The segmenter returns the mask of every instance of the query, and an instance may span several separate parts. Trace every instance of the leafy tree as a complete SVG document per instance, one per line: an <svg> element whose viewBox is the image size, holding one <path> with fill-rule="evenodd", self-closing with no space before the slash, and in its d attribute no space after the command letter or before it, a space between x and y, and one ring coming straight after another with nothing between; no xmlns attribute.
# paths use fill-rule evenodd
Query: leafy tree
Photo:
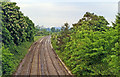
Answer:
<svg viewBox="0 0 120 77"><path fill-rule="evenodd" d="M70 40L69 32L70 34L69 29L69 24L67 23L65 23L63 27L62 25L61 32L60 36L59 34L57 41L58 40L57 46L58 45L58 49L62 51L64 50L64 47L59 47L60 46L63 44L65 44L65 42ZM67 39L66 40L66 38L67 38Z"/></svg>
<svg viewBox="0 0 120 77"><path fill-rule="evenodd" d="M60 29L56 29L56 32L60 32Z"/></svg>
<svg viewBox="0 0 120 77"><path fill-rule="evenodd" d="M52 27L51 30L53 32L55 32L55 27Z"/></svg>
<svg viewBox="0 0 120 77"><path fill-rule="evenodd" d="M10 71L13 71L14 67L15 69L14 64L15 64L12 60L15 58L13 56L15 55L11 53L8 48L6 49L3 45L2 47L2 70L3 74L9 75Z"/></svg>
<svg viewBox="0 0 120 77"><path fill-rule="evenodd" d="M30 17L25 17L26 22L29 26L27 28L25 32L27 33L27 35L26 40L29 41L33 41L34 39L35 34L35 30L34 23L28 18Z"/></svg>
<svg viewBox="0 0 120 77"><path fill-rule="evenodd" d="M109 24L106 19L102 16L98 16L93 13L86 12L86 13L83 17L83 18L79 20L77 24L73 24L73 27L76 28L80 28L80 31L82 27L87 30L101 31L106 31L104 30L108 28L107 25Z"/></svg>
<svg viewBox="0 0 120 77"><path fill-rule="evenodd" d="M13 71L14 73L17 66L20 61L25 55L27 51L27 45L28 47L30 42L34 40L35 30L34 23L28 18L30 17L24 16L24 14L20 11L20 7L16 6L16 3L14 2L8 2L4 1L6 2L0 2L2 8L0 12L0 15L2 15L2 19L0 16L1 21L0 19L0 25L2 25L2 32L0 28L0 35L2 35L2 44L0 42L0 45L2 45L2 48L0 46L0 50L2 50L2 74L5 75L12 75ZM24 43L25 42L29 44L25 45L24 44ZM23 45L19 45L22 44L23 44ZM1 58L1 54L0 56Z"/></svg>
<svg viewBox="0 0 120 77"><path fill-rule="evenodd" d="M3 28L2 35L4 44L7 45L13 43L15 43L17 45L21 44L21 42L30 41L32 41L34 36L34 25L32 21L27 17L25 17L21 11L19 11L20 9L17 5L16 7L16 3L12 2L2 2L2 24ZM9 36L5 36L7 35L9 34ZM14 42L11 42L12 41Z"/></svg>
<svg viewBox="0 0 120 77"><path fill-rule="evenodd" d="M118 34L119 38L118 36L119 42L120 45L120 14L119 12L117 16L116 14L116 19L114 23L113 24L113 28L117 30L118 32Z"/></svg>
<svg viewBox="0 0 120 77"><path fill-rule="evenodd" d="M45 26L41 26L37 25L35 29L36 29L35 33L36 31L36 36L45 36L51 34L51 33L48 29L48 28L43 27Z"/></svg>
<svg viewBox="0 0 120 77"><path fill-rule="evenodd" d="M116 20L113 27L106 26L108 25L108 24L107 20L102 16L98 16L93 13L86 12L82 19L79 20L78 23L73 24L73 27L70 29L67 28L68 24L66 24L61 28L61 32L57 35L53 35L52 38L52 43L54 48L59 55L60 57L65 63L72 72L74 74L78 77L86 75L118 75L119 77L120 65L119 57L120 55L120 45L119 41L120 23L120 15L119 13L116 17Z"/></svg>

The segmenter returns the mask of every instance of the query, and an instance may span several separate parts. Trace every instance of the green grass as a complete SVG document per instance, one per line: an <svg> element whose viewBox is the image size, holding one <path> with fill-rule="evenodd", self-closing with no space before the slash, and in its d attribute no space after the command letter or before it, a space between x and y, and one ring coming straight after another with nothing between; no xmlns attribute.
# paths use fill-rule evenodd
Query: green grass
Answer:
<svg viewBox="0 0 120 77"><path fill-rule="evenodd" d="M25 42L20 45L19 46L11 45L11 47L7 48L2 48L2 60L3 64L2 62L3 66L2 68L3 74L4 75L12 75L16 70L20 62L24 57L27 53L28 51L28 50L32 44L34 42Z"/></svg>
<svg viewBox="0 0 120 77"><path fill-rule="evenodd" d="M35 36L34 39L34 41L36 41L45 36Z"/></svg>
<svg viewBox="0 0 120 77"><path fill-rule="evenodd" d="M16 70L19 64L26 54L27 54L28 50L33 43L34 42L38 40L42 37L44 36L36 36L35 35L34 40L33 42L25 42L18 46L14 45L12 45L8 48L7 49L4 45L2 48L2 65L3 63L2 69L3 75L12 75Z"/></svg>

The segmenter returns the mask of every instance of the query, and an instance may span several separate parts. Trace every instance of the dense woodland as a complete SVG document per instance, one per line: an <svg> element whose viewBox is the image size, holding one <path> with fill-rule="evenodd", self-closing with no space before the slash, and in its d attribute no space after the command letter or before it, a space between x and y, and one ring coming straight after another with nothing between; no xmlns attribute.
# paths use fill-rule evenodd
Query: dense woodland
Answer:
<svg viewBox="0 0 120 77"><path fill-rule="evenodd" d="M78 21L79 22L72 25L74 26L69 29L69 24L67 23L65 23L61 30L63 30L58 34L52 35L52 44L57 53L67 66L72 72L73 74L78 76L85 75L116 75L120 76L120 59L119 61L120 55L120 15L119 13L116 17L116 19L112 26L106 26L109 24L106 19L102 16L98 16L93 13L86 12L86 14L84 14L83 18L82 18Z"/></svg>

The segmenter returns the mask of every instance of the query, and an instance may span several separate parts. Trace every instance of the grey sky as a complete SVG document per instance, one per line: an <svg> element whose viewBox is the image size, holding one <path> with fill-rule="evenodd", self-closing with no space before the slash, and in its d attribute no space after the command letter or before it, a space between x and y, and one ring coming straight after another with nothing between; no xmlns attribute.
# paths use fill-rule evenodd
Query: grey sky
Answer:
<svg viewBox="0 0 120 77"><path fill-rule="evenodd" d="M83 15L84 15L86 11L87 12L95 13L95 14L104 16L109 22L114 21L115 17L116 13L117 15L118 7L118 0L96 0L98 1L92 0L58 0L60 1L56 0L10 0L13 2L17 2L17 4L20 8L21 6L21 10L25 15L26 16L30 17L30 18L35 24L36 25L45 25L43 26L48 27L57 26L55 27L61 26L66 22L68 22L70 25L74 23L77 23L79 19L81 19Z"/></svg>

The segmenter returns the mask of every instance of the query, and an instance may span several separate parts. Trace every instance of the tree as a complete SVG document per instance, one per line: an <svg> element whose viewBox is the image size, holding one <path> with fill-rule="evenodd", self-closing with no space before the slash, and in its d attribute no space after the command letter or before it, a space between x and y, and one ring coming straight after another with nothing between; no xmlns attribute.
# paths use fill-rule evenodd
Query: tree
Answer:
<svg viewBox="0 0 120 77"><path fill-rule="evenodd" d="M86 30L101 31L105 31L105 29L109 27L106 26L109 24L106 19L102 16L98 16L93 13L85 12L87 13L83 16L84 17L77 22L79 23L73 24L74 29L75 28L79 28L81 31L81 28L84 28Z"/></svg>
<svg viewBox="0 0 120 77"><path fill-rule="evenodd" d="M68 42L69 40L70 42L70 34L69 36L70 33L69 28L69 24L68 23L64 23L64 24L61 29L61 33L58 37L57 39L58 41L57 45L59 46L58 49L62 51L64 51L64 48L66 47L59 47L62 45ZM67 39L66 40L66 38L67 38Z"/></svg>
<svg viewBox="0 0 120 77"><path fill-rule="evenodd" d="M2 29L3 27L2 35L4 44L7 45L12 43L11 41L15 42L13 43L17 45L18 45L22 43L22 42L29 41L33 41L34 37L34 32L35 34L34 29L35 29L34 24L28 17L24 16L24 14L20 11L20 7L16 6L16 3L14 2L2 2ZM5 36L8 35L10 36Z"/></svg>
<svg viewBox="0 0 120 77"><path fill-rule="evenodd" d="M117 16L116 14L116 19L114 23L112 21L113 27L113 28L117 30L118 32L118 37L119 47L120 45L120 14L119 12ZM120 52L120 47L119 50Z"/></svg>
<svg viewBox="0 0 120 77"><path fill-rule="evenodd" d="M55 32L55 27L52 27L51 30L53 32Z"/></svg>
<svg viewBox="0 0 120 77"><path fill-rule="evenodd" d="M59 32L60 30L61 29L56 29L56 32Z"/></svg>
<svg viewBox="0 0 120 77"><path fill-rule="evenodd" d="M118 16L117 14L116 20L114 24L114 28L106 26L108 25L108 24L107 20L102 16L98 16L93 13L86 12L86 13L82 19L75 24L73 24L73 28L69 29L67 26L69 25L65 23L59 35L54 35L54 37L52 37L52 40L53 48L55 48L57 53L58 53L61 58L70 69L74 75L75 75L78 77L85 75L111 75L120 76L120 59L119 61L120 55L120 45L119 40L120 36L119 31L120 33L120 13ZM71 37L66 37L69 36Z"/></svg>

